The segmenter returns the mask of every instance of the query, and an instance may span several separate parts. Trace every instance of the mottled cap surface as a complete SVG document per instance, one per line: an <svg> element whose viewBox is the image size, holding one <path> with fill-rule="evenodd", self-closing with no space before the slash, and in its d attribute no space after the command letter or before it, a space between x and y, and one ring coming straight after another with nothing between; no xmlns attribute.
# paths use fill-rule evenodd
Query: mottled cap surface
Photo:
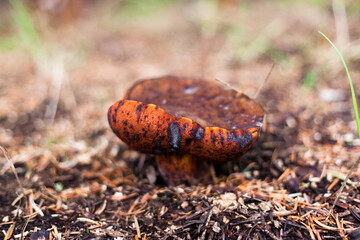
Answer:
<svg viewBox="0 0 360 240"><path fill-rule="evenodd" d="M129 89L125 97L126 99L138 101L147 104L153 104L158 106L167 112L177 117L185 117L191 119L204 127L219 127L229 130L244 129L261 126L263 121L264 111L260 105L245 95L234 90L218 84L214 82L185 78L173 77L163 77L165 78L150 79L139 82Z"/></svg>

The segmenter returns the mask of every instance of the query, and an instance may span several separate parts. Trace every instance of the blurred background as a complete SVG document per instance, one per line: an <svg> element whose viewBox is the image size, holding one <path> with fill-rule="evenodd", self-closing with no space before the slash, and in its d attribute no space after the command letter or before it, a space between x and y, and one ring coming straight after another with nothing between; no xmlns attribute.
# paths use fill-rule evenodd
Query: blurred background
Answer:
<svg viewBox="0 0 360 240"><path fill-rule="evenodd" d="M304 120L304 127L319 129L318 141L324 138L321 132L325 121L327 125L339 124L336 116L326 120L327 113L335 111L345 123L331 130L337 135L340 129L345 134L357 129L354 124L348 82L340 60L330 45L317 31L322 31L333 41L344 55L349 66L356 88L359 78L360 38L360 2L355 0L343 0L323 1L317 0L299 1L275 0L271 1L223 0L73 0L34 0L28 1L11 0L0 2L0 144L8 147L27 144L46 146L50 143L66 142L108 132L106 113L109 106L123 96L124 92L135 80L169 74L223 81L253 98L261 87L260 95L256 97L268 113L269 133L277 133L277 122L295 129L298 123ZM268 80L264 82L274 64L273 70ZM324 118L315 118L316 113L322 114Z"/></svg>

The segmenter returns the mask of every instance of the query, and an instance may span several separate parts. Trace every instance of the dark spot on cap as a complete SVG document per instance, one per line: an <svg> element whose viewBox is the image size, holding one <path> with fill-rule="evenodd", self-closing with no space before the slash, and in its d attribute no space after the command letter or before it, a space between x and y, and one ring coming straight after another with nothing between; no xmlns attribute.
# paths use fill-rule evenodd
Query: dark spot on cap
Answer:
<svg viewBox="0 0 360 240"><path fill-rule="evenodd" d="M138 134L134 134L133 140L135 141L139 141L139 135Z"/></svg>
<svg viewBox="0 0 360 240"><path fill-rule="evenodd" d="M116 123L116 116L115 112L114 114L112 113L113 107L114 106L111 106L108 111L107 117L108 115L108 121L111 126L111 119L113 123Z"/></svg>
<svg viewBox="0 0 360 240"><path fill-rule="evenodd" d="M111 127L112 130L119 138L120 136L119 132L115 129Z"/></svg>
<svg viewBox="0 0 360 240"><path fill-rule="evenodd" d="M244 134L235 134L235 141L237 145L238 145L240 149L244 149L249 145L252 143L252 134L250 133L246 133Z"/></svg>
<svg viewBox="0 0 360 240"><path fill-rule="evenodd" d="M156 140L152 143L154 143L153 151L155 154L159 154L163 152L161 150L160 148L161 144L161 140L157 139L159 140Z"/></svg>
<svg viewBox="0 0 360 240"><path fill-rule="evenodd" d="M116 116L119 109L124 103L124 101L119 101L118 105L117 106L114 110L114 115L112 116L114 124L115 122L116 124Z"/></svg>
<svg viewBox="0 0 360 240"><path fill-rule="evenodd" d="M214 132L215 131L211 130L211 138L214 145L216 141L216 136L215 138Z"/></svg>
<svg viewBox="0 0 360 240"><path fill-rule="evenodd" d="M227 138L227 142L228 140L229 142L233 141L234 137L234 134L232 132L228 132Z"/></svg>
<svg viewBox="0 0 360 240"><path fill-rule="evenodd" d="M194 129L192 129L190 133L193 137L195 141L201 141L204 137L204 135L205 131L203 127L198 126Z"/></svg>
<svg viewBox="0 0 360 240"><path fill-rule="evenodd" d="M136 108L137 120L137 122L139 122L142 111L143 104L139 104Z"/></svg>
<svg viewBox="0 0 360 240"><path fill-rule="evenodd" d="M244 142L245 146L243 147L246 147L252 143L253 137L252 139L252 134L250 133L248 133L244 135Z"/></svg>
<svg viewBox="0 0 360 240"><path fill-rule="evenodd" d="M112 117L111 112L111 106L110 109L109 109L107 114L108 122L111 128L112 125L111 122L111 115Z"/></svg>
<svg viewBox="0 0 360 240"><path fill-rule="evenodd" d="M116 122L116 115L114 113L112 116L112 120L115 124Z"/></svg>
<svg viewBox="0 0 360 240"><path fill-rule="evenodd" d="M220 138L220 140L223 147L225 144L224 140L225 142L225 139L221 130L222 129L219 129L219 133L218 131Z"/></svg>
<svg viewBox="0 0 360 240"><path fill-rule="evenodd" d="M127 120L123 120L122 122L126 127L128 125L128 121Z"/></svg>
<svg viewBox="0 0 360 240"><path fill-rule="evenodd" d="M128 131L123 131L124 136L128 138L128 140L130 136L130 132Z"/></svg>
<svg viewBox="0 0 360 240"><path fill-rule="evenodd" d="M145 138L148 132L149 131L144 128L142 128L143 135Z"/></svg>
<svg viewBox="0 0 360 240"><path fill-rule="evenodd" d="M169 125L168 129L167 129L169 141L170 146L174 149L178 149L180 148L181 134L181 130L180 125L176 122L171 122Z"/></svg>
<svg viewBox="0 0 360 240"><path fill-rule="evenodd" d="M136 108L136 114L140 115L142 110L143 104L139 104Z"/></svg>

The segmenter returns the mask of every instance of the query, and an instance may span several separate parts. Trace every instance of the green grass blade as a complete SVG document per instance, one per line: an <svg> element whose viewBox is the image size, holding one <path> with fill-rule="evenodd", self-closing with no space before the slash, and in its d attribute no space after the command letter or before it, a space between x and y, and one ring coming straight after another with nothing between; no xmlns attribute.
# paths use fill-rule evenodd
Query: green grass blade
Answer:
<svg viewBox="0 0 360 240"><path fill-rule="evenodd" d="M343 64L346 71L348 77L351 90L352 97L354 110L355 118L356 121L359 138L360 140L360 123L358 110L356 97L355 92L350 74L345 61L342 55L338 49L327 36L320 31L318 31L332 46L335 49L339 56Z"/></svg>

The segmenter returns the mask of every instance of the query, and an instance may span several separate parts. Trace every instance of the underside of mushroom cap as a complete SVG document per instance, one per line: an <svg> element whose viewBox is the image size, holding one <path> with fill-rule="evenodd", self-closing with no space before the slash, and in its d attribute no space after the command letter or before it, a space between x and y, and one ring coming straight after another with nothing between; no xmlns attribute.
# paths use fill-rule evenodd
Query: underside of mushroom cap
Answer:
<svg viewBox="0 0 360 240"><path fill-rule="evenodd" d="M168 77L140 81L129 89L124 99L117 102L111 106L108 112L109 123L115 134L132 148L142 152L157 154L174 153L185 153L214 161L229 161L244 154L257 140L262 127L264 112L260 105L246 96L231 89L226 89L214 83L186 78Z"/></svg>

